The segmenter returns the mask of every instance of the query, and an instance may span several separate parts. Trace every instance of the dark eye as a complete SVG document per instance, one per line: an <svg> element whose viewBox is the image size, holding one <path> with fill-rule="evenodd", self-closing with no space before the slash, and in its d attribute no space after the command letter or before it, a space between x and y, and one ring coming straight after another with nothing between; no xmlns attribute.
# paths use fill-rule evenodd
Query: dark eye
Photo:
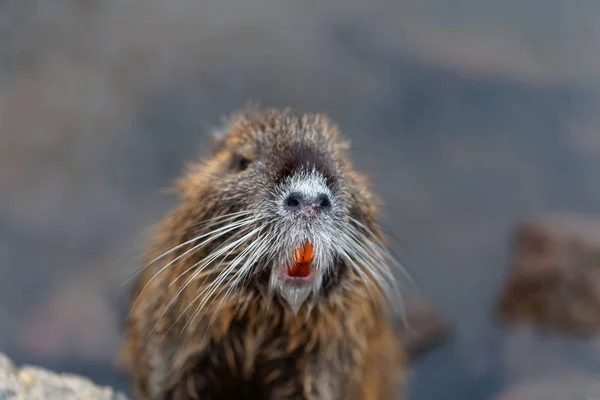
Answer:
<svg viewBox="0 0 600 400"><path fill-rule="evenodd" d="M239 156L237 160L237 164L236 167L238 171L243 171L247 169L251 162L248 158L241 156Z"/></svg>

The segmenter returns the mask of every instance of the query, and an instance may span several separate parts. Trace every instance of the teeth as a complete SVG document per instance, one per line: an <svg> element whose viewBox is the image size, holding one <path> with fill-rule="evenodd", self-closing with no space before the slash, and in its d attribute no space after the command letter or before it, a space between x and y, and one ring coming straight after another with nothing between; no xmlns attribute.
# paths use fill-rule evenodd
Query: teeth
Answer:
<svg viewBox="0 0 600 400"><path fill-rule="evenodd" d="M291 277L306 277L310 275L311 269L311 264L309 263L302 263L300 264L294 264L290 267L288 269L288 275Z"/></svg>
<svg viewBox="0 0 600 400"><path fill-rule="evenodd" d="M307 241L301 247L297 248L294 252L294 262L299 264L308 263L312 263L314 256L314 248L311 243Z"/></svg>
<svg viewBox="0 0 600 400"><path fill-rule="evenodd" d="M288 267L288 275L294 277L306 277L310 274L311 270L312 262L314 258L314 249L313 245L309 242L305 242L302 246L298 248L294 251L293 260L293 265Z"/></svg>

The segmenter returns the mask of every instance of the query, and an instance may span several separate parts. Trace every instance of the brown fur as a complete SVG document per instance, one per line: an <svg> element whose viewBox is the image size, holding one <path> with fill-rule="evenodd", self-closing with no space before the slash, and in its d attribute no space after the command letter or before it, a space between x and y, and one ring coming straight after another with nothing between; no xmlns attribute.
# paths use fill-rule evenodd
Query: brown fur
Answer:
<svg viewBox="0 0 600 400"><path fill-rule="evenodd" d="M188 249L191 245L176 251L145 269L134 294L126 349L138 398L199 399L231 398L231 387L238 385L237 398L300 399L395 399L401 378L402 354L390 324L386 300L381 290L373 290L373 282L366 282L350 267L339 284L320 297L312 308L303 306L296 315L282 302L246 286L237 289L232 297L219 294L197 316L193 305L197 294L213 280L219 268L209 269L198 279L194 279L178 297L176 293L192 272L184 273L187 268L207 256L208 248L183 258L155 276L161 267ZM264 112L251 109L230 119L225 138L217 141L212 159L192 165L187 175L177 183L184 200L161 224L155 245L150 253L150 260L202 232L201 222L236 209L260 206L262 198L248 198L256 187L264 186L266 177L250 172L241 178L226 172L240 155L251 160L258 157L257 150L267 148L275 155L296 143L325 152L333 161L331 169L348 212L356 216L379 234L373 197L367 188L365 180L352 169L346 153L347 144L338 138L337 128L323 115L298 115L290 111L269 110Z"/></svg>

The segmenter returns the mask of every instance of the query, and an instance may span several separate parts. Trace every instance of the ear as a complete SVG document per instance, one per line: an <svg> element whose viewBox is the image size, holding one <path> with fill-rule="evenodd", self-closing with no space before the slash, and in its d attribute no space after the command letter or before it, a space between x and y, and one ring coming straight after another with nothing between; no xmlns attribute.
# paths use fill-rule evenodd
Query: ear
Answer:
<svg viewBox="0 0 600 400"><path fill-rule="evenodd" d="M226 140L228 132L225 128L226 127L222 127L222 128L214 130L213 131L211 137L211 148L212 154L214 154L220 151L225 145Z"/></svg>

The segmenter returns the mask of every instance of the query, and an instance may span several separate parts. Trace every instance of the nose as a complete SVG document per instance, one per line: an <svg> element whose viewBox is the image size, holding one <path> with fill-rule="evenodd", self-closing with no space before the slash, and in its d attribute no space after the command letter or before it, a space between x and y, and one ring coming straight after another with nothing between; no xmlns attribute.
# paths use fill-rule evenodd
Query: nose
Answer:
<svg viewBox="0 0 600 400"><path fill-rule="evenodd" d="M299 213L308 216L313 216L322 211L329 211L332 206L329 196L325 193L319 193L315 195L311 195L298 191L296 191L289 194L284 201L284 209L289 212L294 213Z"/></svg>

